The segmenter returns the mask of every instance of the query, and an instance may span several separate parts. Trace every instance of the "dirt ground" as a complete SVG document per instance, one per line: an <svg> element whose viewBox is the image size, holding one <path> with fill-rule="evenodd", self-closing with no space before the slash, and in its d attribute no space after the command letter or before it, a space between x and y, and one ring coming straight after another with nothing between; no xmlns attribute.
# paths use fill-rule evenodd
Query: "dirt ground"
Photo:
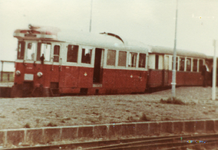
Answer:
<svg viewBox="0 0 218 150"><path fill-rule="evenodd" d="M211 87L181 87L176 89L177 98L186 103L185 105L168 104L164 104L159 101L162 99L168 99L171 95L171 89L150 94L118 95L83 96L71 96L47 98L0 98L0 129L23 128L29 128L52 126L65 126L78 125L99 124L123 122L147 121L162 120L207 119L214 119L218 118L218 101L212 101L211 97L212 93Z"/></svg>

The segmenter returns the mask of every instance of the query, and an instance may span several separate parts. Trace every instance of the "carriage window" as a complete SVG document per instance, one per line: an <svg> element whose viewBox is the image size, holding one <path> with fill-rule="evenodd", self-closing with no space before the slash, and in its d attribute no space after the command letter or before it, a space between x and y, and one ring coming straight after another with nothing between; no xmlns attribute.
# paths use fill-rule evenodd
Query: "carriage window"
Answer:
<svg viewBox="0 0 218 150"><path fill-rule="evenodd" d="M54 60L52 61L56 62L59 62L60 48L60 46L59 45L55 45L54 48Z"/></svg>
<svg viewBox="0 0 218 150"><path fill-rule="evenodd" d="M83 48L82 51L82 63L85 63L90 64L91 62L92 49L87 49Z"/></svg>
<svg viewBox="0 0 218 150"><path fill-rule="evenodd" d="M78 51L79 47L78 45L69 45L68 48L67 58L67 62L77 62L78 55Z"/></svg>
<svg viewBox="0 0 218 150"><path fill-rule="evenodd" d="M145 68L146 54L141 54L140 52L139 57L139 67L141 68Z"/></svg>
<svg viewBox="0 0 218 150"><path fill-rule="evenodd" d="M119 57L118 62L118 66L126 66L126 57L127 53L124 51L119 51Z"/></svg>
<svg viewBox="0 0 218 150"><path fill-rule="evenodd" d="M193 71L197 72L197 59L194 59L193 62Z"/></svg>
<svg viewBox="0 0 218 150"><path fill-rule="evenodd" d="M180 61L180 66L179 70L182 71L184 71L185 62L185 58L181 58Z"/></svg>
<svg viewBox="0 0 218 150"><path fill-rule="evenodd" d="M176 71L178 68L178 57L176 57ZM174 58L172 56L172 69L173 71L173 66Z"/></svg>
<svg viewBox="0 0 218 150"><path fill-rule="evenodd" d="M129 67L136 67L137 55L137 53L130 52L129 55Z"/></svg>
<svg viewBox="0 0 218 150"><path fill-rule="evenodd" d="M38 54L40 51L40 56L44 55L44 60L46 61L50 61L51 47L51 43L41 43L41 48L39 52L38 50Z"/></svg>
<svg viewBox="0 0 218 150"><path fill-rule="evenodd" d="M26 59L29 60L34 60L36 49L36 43L33 43L29 42L28 44L27 42L27 46Z"/></svg>
<svg viewBox="0 0 218 150"><path fill-rule="evenodd" d="M159 61L159 55L155 55L155 69L158 69Z"/></svg>
<svg viewBox="0 0 218 150"><path fill-rule="evenodd" d="M17 59L24 59L24 52L25 46L25 42L21 41L23 42L18 42L17 56Z"/></svg>
<svg viewBox="0 0 218 150"><path fill-rule="evenodd" d="M187 67L187 71L191 71L191 59L189 58L188 57L186 61Z"/></svg>
<svg viewBox="0 0 218 150"><path fill-rule="evenodd" d="M108 50L107 55L107 65L110 65L115 66L116 55L116 51L114 50Z"/></svg>
<svg viewBox="0 0 218 150"><path fill-rule="evenodd" d="M203 62L203 60L199 60L199 72L202 72Z"/></svg>

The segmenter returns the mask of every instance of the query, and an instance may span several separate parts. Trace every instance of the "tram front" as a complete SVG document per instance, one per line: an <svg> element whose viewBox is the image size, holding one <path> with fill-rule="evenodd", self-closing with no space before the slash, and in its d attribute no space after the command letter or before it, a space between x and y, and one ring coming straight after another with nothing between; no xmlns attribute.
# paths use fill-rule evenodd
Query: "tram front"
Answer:
<svg viewBox="0 0 218 150"><path fill-rule="evenodd" d="M57 30L49 30L45 28L33 26L29 25L29 29L21 29L15 30L14 35L18 40L17 54L17 58L15 62L15 75L14 84L11 93L11 97L17 97L40 96L50 96L49 89L49 84L46 80L47 76L46 72L52 66L53 62L59 61L59 57L60 50L60 46L53 46L52 42L57 40Z"/></svg>

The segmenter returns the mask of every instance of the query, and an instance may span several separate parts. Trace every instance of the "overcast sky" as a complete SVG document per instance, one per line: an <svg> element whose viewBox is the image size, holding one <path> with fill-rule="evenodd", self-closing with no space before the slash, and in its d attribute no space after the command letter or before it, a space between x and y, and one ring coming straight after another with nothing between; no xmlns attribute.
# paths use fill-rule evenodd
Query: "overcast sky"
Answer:
<svg viewBox="0 0 218 150"><path fill-rule="evenodd" d="M164 46L173 48L174 44L175 24L176 0L93 0L92 7L92 33L107 32L111 32L119 35L125 38L129 38L143 42L146 44L151 45ZM62 31L69 30L89 31L91 0L0 0L0 52L0 60L15 60L16 56L17 39L13 37L14 30L21 28L27 28L28 24L32 24L46 26L52 26L60 28ZM214 39L218 39L218 0L178 0L178 10L177 43L177 48L201 52L212 55L214 48L212 44Z"/></svg>

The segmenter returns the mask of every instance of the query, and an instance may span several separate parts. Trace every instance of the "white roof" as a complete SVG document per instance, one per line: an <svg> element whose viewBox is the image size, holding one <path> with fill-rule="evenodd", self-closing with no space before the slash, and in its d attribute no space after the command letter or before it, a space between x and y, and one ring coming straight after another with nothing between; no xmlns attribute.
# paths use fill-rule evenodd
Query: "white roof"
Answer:
<svg viewBox="0 0 218 150"><path fill-rule="evenodd" d="M113 34L109 33L111 35L106 34L102 34L88 33L76 31L72 31L67 33L59 32L58 35L58 40L67 42L78 45L83 45L90 46L98 48L104 48L118 50L124 50L136 52L140 52L147 53L150 47L140 42L124 39L116 35L113 36Z"/></svg>
<svg viewBox="0 0 218 150"><path fill-rule="evenodd" d="M189 51L188 50L176 49L177 56L191 57L198 58L205 58L207 57L204 53ZM172 48L157 46L151 46L150 53L154 53L167 54L173 55L173 53L174 49Z"/></svg>

